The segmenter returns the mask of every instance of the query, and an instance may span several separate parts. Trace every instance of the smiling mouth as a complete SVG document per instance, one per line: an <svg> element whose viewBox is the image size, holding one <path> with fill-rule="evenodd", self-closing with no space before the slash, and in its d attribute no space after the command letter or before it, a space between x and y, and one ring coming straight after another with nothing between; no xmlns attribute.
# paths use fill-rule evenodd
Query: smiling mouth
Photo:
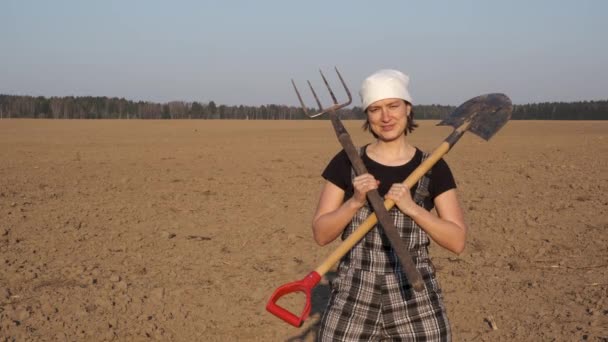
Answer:
<svg viewBox="0 0 608 342"><path fill-rule="evenodd" d="M383 131L389 131L393 129L394 127L394 125L386 125L388 126L383 126L381 127Z"/></svg>

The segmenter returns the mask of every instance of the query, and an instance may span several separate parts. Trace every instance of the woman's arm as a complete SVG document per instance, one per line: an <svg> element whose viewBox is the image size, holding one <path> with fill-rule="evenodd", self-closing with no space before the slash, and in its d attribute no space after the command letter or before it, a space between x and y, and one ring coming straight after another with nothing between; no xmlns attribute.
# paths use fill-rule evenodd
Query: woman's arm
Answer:
<svg viewBox="0 0 608 342"><path fill-rule="evenodd" d="M313 220L312 225L314 239L319 245L323 246L335 240L350 222L356 213L365 203L366 199L365 195L369 190L377 188L378 182L369 174L364 174L354 178L353 183L354 191L354 195L346 201L344 201L345 192L339 187L328 181L324 184Z"/></svg>
<svg viewBox="0 0 608 342"><path fill-rule="evenodd" d="M456 189L451 189L440 194L434 200L435 207L438 215L437 217L424 208L417 205L411 198L409 189L401 184L395 184L386 196L395 202L402 212L410 217L438 244L456 254L461 254L465 247L467 227L464 221L464 216L457 195Z"/></svg>

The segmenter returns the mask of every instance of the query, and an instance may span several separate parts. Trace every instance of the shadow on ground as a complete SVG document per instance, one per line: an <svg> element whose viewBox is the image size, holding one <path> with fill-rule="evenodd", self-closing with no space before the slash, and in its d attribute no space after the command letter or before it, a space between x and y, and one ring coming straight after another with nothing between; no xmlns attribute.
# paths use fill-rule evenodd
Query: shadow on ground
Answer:
<svg viewBox="0 0 608 342"><path fill-rule="evenodd" d="M328 303L331 292L330 282L337 276L337 272L328 272L324 277L329 281L325 284L318 284L313 290L311 296L311 311L308 320L314 319L315 323L309 326L298 335L288 338L285 342L298 342L310 340L315 341L317 340L317 334L322 316Z"/></svg>

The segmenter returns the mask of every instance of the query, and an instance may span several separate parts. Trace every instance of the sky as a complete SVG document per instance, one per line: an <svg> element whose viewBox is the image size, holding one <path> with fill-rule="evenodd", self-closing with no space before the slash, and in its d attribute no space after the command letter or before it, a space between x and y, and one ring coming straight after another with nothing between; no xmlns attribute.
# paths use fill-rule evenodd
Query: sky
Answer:
<svg viewBox="0 0 608 342"><path fill-rule="evenodd" d="M303 90L307 79L318 89L323 101L327 101L318 70L324 70L340 101L344 96L333 68L338 67L353 95L354 105L360 105L359 88L365 77L380 69L391 68L403 71L411 77L410 90L415 104L457 105L477 95L496 92L506 93L515 104L558 101L608 100L608 0L558 1L531 0L493 1L357 1L288 1L203 1L107 0L103 1L63 0L0 0L0 94L43 96L97 96L122 97L137 101L169 102L174 100L231 105L299 105L290 80L294 80ZM313 101L305 92L305 101Z"/></svg>

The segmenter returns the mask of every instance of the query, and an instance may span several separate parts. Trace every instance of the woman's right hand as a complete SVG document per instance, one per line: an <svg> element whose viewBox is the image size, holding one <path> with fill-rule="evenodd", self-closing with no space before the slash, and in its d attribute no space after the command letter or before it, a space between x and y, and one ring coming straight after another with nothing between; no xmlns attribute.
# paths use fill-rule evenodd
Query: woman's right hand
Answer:
<svg viewBox="0 0 608 342"><path fill-rule="evenodd" d="M357 176L353 179L354 194L352 198L353 202L360 208L364 206L366 201L366 193L371 190L377 189L380 182L374 178L370 173L366 173L361 175Z"/></svg>

